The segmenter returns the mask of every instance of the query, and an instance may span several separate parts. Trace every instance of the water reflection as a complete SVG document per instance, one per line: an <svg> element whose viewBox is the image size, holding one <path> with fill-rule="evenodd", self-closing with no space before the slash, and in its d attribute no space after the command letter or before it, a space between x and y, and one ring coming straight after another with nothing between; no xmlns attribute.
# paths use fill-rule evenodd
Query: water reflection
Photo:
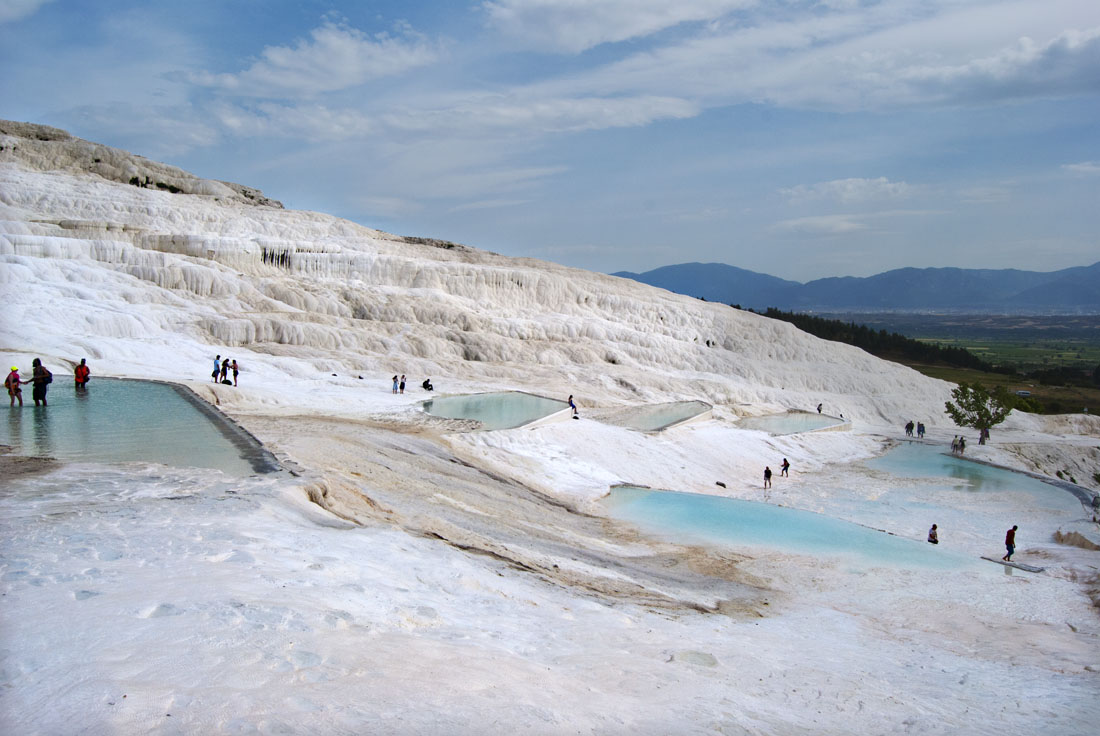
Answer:
<svg viewBox="0 0 1100 736"><path fill-rule="evenodd" d="M237 475L248 475L254 470L266 472L266 468L257 467L258 459L242 457L243 448L226 437L230 430L224 420L209 408L206 414L169 385L145 381L128 381L100 378L93 389L51 392L49 406L12 408L7 422L0 423L0 444L12 445L14 453L93 462L114 462L137 461L161 463L166 465L216 468Z"/></svg>

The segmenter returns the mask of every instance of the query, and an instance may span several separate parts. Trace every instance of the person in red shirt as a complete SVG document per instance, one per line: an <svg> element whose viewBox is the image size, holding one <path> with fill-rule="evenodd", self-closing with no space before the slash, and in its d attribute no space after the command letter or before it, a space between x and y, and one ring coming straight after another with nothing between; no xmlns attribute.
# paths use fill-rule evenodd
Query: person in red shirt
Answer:
<svg viewBox="0 0 1100 736"><path fill-rule="evenodd" d="M1010 561L1015 549L1015 534L1019 526L1015 525L1007 531L1006 536L1005 543L1007 551L1006 555L1001 559L1004 561Z"/></svg>
<svg viewBox="0 0 1100 736"><path fill-rule="evenodd" d="M74 368L75 386L76 390L81 390L85 389L90 376L90 370L86 363L86 359L81 359L81 363Z"/></svg>

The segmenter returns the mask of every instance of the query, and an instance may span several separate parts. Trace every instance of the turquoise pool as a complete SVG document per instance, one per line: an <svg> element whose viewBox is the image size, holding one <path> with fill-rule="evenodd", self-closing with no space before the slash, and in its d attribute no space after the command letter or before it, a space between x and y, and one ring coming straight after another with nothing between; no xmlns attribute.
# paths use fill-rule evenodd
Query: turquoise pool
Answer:
<svg viewBox="0 0 1100 736"><path fill-rule="evenodd" d="M927 543L899 537L856 524L815 513L756 502L713 496L621 486L613 489L603 503L613 518L630 522L647 532L673 541L712 544L733 547L758 547L817 556L851 558L858 562L904 567L956 568L976 565L973 560L960 554L933 547Z"/></svg>
<svg viewBox="0 0 1100 736"><path fill-rule="evenodd" d="M424 411L433 416L452 419L466 419L480 421L482 429L491 430L515 428L537 420L568 408L567 402L517 391L452 396L432 399L423 403Z"/></svg>
<svg viewBox="0 0 1100 736"><path fill-rule="evenodd" d="M845 420L826 415L807 412L786 412L788 413L742 418L737 423L738 428L764 431L774 435L781 435L812 431L845 424Z"/></svg>
<svg viewBox="0 0 1100 736"><path fill-rule="evenodd" d="M34 407L28 391L24 392L25 406L10 408L0 426L0 444L11 445L15 453L74 461L97 462L151 462L174 466L214 468L236 476L278 470L278 464L251 436L183 388L160 382L95 378L84 392L77 393L71 383L60 378L49 389L47 407Z"/></svg>
<svg viewBox="0 0 1100 736"><path fill-rule="evenodd" d="M685 401L635 407L630 409L621 422L622 426L641 431L658 431L695 417L712 409L711 405L700 401Z"/></svg>
<svg viewBox="0 0 1100 736"><path fill-rule="evenodd" d="M960 484L967 491L977 493L1025 492L1031 495L1040 507L1077 512L1080 508L1080 502L1072 493L1048 483L1024 474L971 461L949 454L948 449L942 445L917 442L903 442L883 455L865 462L866 466L904 478L927 478L933 486L937 480L951 480L953 486Z"/></svg>

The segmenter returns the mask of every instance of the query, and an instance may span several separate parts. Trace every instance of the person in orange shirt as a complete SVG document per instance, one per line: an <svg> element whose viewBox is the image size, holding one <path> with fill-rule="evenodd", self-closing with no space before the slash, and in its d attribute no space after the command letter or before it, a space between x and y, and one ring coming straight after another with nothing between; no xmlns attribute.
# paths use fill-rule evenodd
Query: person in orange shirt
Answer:
<svg viewBox="0 0 1100 736"><path fill-rule="evenodd" d="M81 359L80 364L75 367L74 372L76 390L81 390L85 389L90 376L90 370L86 363L86 359Z"/></svg>

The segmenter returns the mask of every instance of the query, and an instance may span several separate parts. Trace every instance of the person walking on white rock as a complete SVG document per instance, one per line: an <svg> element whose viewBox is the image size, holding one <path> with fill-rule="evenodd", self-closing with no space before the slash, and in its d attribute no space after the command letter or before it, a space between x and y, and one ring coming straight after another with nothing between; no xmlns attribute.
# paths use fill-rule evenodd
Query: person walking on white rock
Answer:
<svg viewBox="0 0 1100 736"><path fill-rule="evenodd" d="M1012 560L1011 558L1015 551L1015 535L1019 526L1015 525L1006 532L1005 544L1007 551L1006 555L1002 557L1002 560L1007 562Z"/></svg>
<svg viewBox="0 0 1100 736"><path fill-rule="evenodd" d="M768 489L772 487L772 472L769 466L766 466L764 470L764 490Z"/></svg>

